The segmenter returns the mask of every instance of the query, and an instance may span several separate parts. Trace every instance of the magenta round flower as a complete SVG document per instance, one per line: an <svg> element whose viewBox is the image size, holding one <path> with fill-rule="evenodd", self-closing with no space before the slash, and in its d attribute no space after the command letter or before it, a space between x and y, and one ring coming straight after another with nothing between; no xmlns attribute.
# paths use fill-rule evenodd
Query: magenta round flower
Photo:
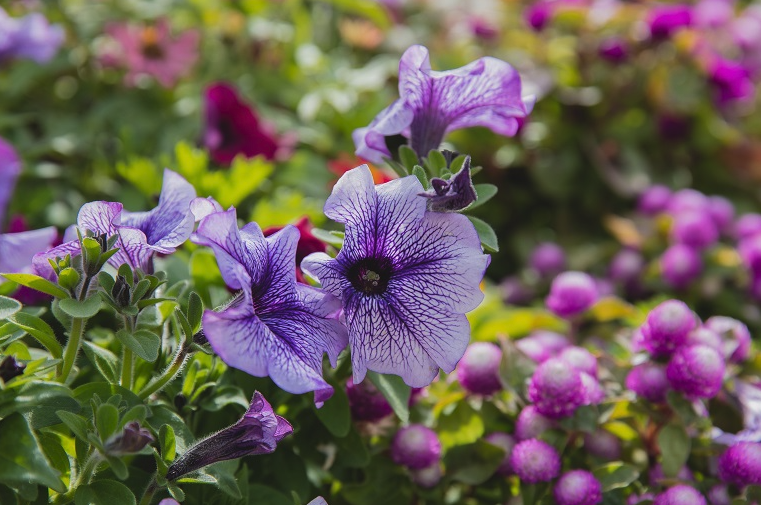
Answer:
<svg viewBox="0 0 761 505"><path fill-rule="evenodd" d="M724 105L738 101L745 101L752 100L755 95L755 86L750 69L741 63L727 59L721 58L717 58L710 64L709 71L709 80L715 89L716 99L719 105Z"/></svg>
<svg viewBox="0 0 761 505"><path fill-rule="evenodd" d="M702 326L695 329L689 333L686 345L706 345L720 352L723 352L723 344L721 336L716 332L704 326Z"/></svg>
<svg viewBox="0 0 761 505"><path fill-rule="evenodd" d="M600 482L596 479L592 473L585 470L572 470L562 475L555 485L554 490L554 495L558 505L594 505L602 502L602 487Z"/></svg>
<svg viewBox="0 0 761 505"><path fill-rule="evenodd" d="M583 372L593 377L597 378L597 358L585 348L576 346L572 346L564 349L558 354L557 358L567 363L575 368L580 372Z"/></svg>
<svg viewBox="0 0 761 505"><path fill-rule="evenodd" d="M691 247L684 244L674 244L668 248L660 258L661 273L665 281L674 288L681 289L685 288L699 276L702 270L703 266L702 260L698 251Z"/></svg>
<svg viewBox="0 0 761 505"><path fill-rule="evenodd" d="M653 502L653 505L707 505L705 498L694 488L688 485L680 484L670 488L666 491L656 496Z"/></svg>
<svg viewBox="0 0 761 505"><path fill-rule="evenodd" d="M598 404L604 400L605 396L605 392L597 379L587 373L581 372L580 374L582 381L582 405L593 405Z"/></svg>
<svg viewBox="0 0 761 505"><path fill-rule="evenodd" d="M369 380L365 380L356 385L351 377L347 380L346 387L346 392L348 397L352 418L359 421L376 421L392 413L392 408L384 396Z"/></svg>
<svg viewBox="0 0 761 505"><path fill-rule="evenodd" d="M510 465L517 476L524 482L529 483L546 482L552 480L559 474L561 466L560 456L554 447L543 441L538 439L523 440L514 446L510 459Z"/></svg>
<svg viewBox="0 0 761 505"><path fill-rule="evenodd" d="M761 273L761 234L740 240L738 244L738 252L743 263L750 272L756 277Z"/></svg>
<svg viewBox="0 0 761 505"><path fill-rule="evenodd" d="M584 449L590 454L606 461L613 461L618 460L621 456L621 452L622 448L620 439L608 431L600 428L596 430L593 434L584 434Z"/></svg>
<svg viewBox="0 0 761 505"><path fill-rule="evenodd" d="M625 383L626 387L641 397L655 403L665 402L666 394L670 387L666 374L666 370L663 366L653 362L646 362L633 368L627 376Z"/></svg>
<svg viewBox="0 0 761 505"><path fill-rule="evenodd" d="M627 45L624 39L617 37L611 37L602 41L598 50L600 57L612 63L621 63L627 59L628 53Z"/></svg>
<svg viewBox="0 0 761 505"><path fill-rule="evenodd" d="M516 341L515 345L519 350L534 361L540 363L556 355L563 349L570 346L570 342L564 335L548 330L536 330L526 337Z"/></svg>
<svg viewBox="0 0 761 505"><path fill-rule="evenodd" d="M718 351L705 345L693 345L680 348L672 357L667 368L667 377L672 388L683 393L689 398L712 398L721 390L725 368L724 358Z"/></svg>
<svg viewBox="0 0 761 505"><path fill-rule="evenodd" d="M723 316L713 316L706 321L704 325L707 329L711 330L719 334L723 339L723 347L718 348L723 352L725 358L737 363L741 362L747 359L750 353L751 341L751 336L747 326L742 322L732 318Z"/></svg>
<svg viewBox="0 0 761 505"><path fill-rule="evenodd" d="M643 214L652 216L664 211L666 208L672 195L671 191L668 187L661 185L653 185L648 188L639 196L637 204L638 211Z"/></svg>
<svg viewBox="0 0 761 505"><path fill-rule="evenodd" d="M727 449L719 459L718 464L720 477L724 482L742 487L749 485L761 485L761 443L755 442L740 442Z"/></svg>
<svg viewBox="0 0 761 505"><path fill-rule="evenodd" d="M441 454L441 444L437 435L434 431L420 424L412 424L400 429L396 434L392 442L390 450L392 459L395 463L414 469L419 469L427 467L439 461Z"/></svg>
<svg viewBox="0 0 761 505"><path fill-rule="evenodd" d="M477 342L469 345L457 367L457 378L465 390L471 393L489 396L501 390L502 386L499 377L499 369L502 356L502 350L493 343L485 342Z"/></svg>
<svg viewBox="0 0 761 505"><path fill-rule="evenodd" d="M556 244L551 242L545 242L538 245L532 252L529 259L529 265L542 277L554 277L565 269L566 263L566 259L565 254L562 248Z"/></svg>
<svg viewBox="0 0 761 505"><path fill-rule="evenodd" d="M732 501L727 486L722 484L717 484L710 488L707 493L708 500L711 505L730 505Z"/></svg>
<svg viewBox="0 0 761 505"><path fill-rule="evenodd" d="M691 25L692 21L692 10L690 6L677 4L661 4L652 8L648 14L646 21L650 30L651 37L655 39L662 39L669 38L680 29Z"/></svg>
<svg viewBox="0 0 761 505"><path fill-rule="evenodd" d="M484 440L489 443L496 446L505 451L505 456L502 462L498 468L497 473L504 476L511 475L513 472L510 463L510 459L513 449L516 444L516 441L514 437L504 432L494 432L486 436Z"/></svg>
<svg viewBox="0 0 761 505"><path fill-rule="evenodd" d="M661 303L649 313L645 322L641 327L644 347L654 356L668 356L685 343L689 332L696 327L696 317L684 302L673 299Z"/></svg>
<svg viewBox="0 0 761 505"><path fill-rule="evenodd" d="M557 358L551 358L538 366L530 380L528 387L528 399L535 404L538 411L542 414L552 419L557 419L569 416L584 402L584 387L580 372L563 361Z"/></svg>
<svg viewBox="0 0 761 505"><path fill-rule="evenodd" d="M709 196L708 211L715 225L720 232L726 232L728 228L734 221L735 209L731 201L726 198L719 196Z"/></svg>
<svg viewBox="0 0 761 505"><path fill-rule="evenodd" d="M645 265L645 261L641 253L633 249L625 248L619 251L611 260L608 270L609 277L614 281L626 284L636 281L641 275Z"/></svg>
<svg viewBox="0 0 761 505"><path fill-rule="evenodd" d="M554 421L541 414L534 405L528 405L522 409L516 421L515 428L515 437L520 441L539 437L544 432L555 427Z"/></svg>
<svg viewBox="0 0 761 505"><path fill-rule="evenodd" d="M673 216L686 212L701 212L708 211L709 205L708 197L699 191L690 188L687 188L676 191L670 198L667 206L667 211Z"/></svg>
<svg viewBox="0 0 761 505"><path fill-rule="evenodd" d="M679 213L674 219L670 232L671 239L675 242L683 244L699 250L706 248L716 243L719 237L719 232L715 225L713 220L707 212L695 211Z"/></svg>
<svg viewBox="0 0 761 505"><path fill-rule="evenodd" d="M430 465L420 469L410 468L410 477L415 484L421 487L429 489L435 487L440 481L443 475L440 461L436 461Z"/></svg>
<svg viewBox="0 0 761 505"><path fill-rule="evenodd" d="M735 224L735 235L738 240L749 238L760 233L761 233L761 214L753 213L747 213L738 218Z"/></svg>
<svg viewBox="0 0 761 505"><path fill-rule="evenodd" d="M549 309L560 317L571 317L582 313L591 307L598 299L598 292L597 287L593 278L584 272L568 271L557 276L553 281L550 288L550 293L546 300L546 304Z"/></svg>
<svg viewBox="0 0 761 505"><path fill-rule="evenodd" d="M538 0L532 5L526 8L523 14L524 19L528 26L538 32L543 30L547 25L551 19L553 14L551 3L546 0Z"/></svg>

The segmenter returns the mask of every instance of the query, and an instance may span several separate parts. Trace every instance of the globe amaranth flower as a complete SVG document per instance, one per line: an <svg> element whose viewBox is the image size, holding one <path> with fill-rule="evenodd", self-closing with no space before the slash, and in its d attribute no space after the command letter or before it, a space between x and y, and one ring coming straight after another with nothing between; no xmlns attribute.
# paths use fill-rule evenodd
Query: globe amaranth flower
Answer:
<svg viewBox="0 0 761 505"><path fill-rule="evenodd" d="M124 210L121 203L101 201L87 203L80 209L77 219L77 226L83 235L87 231L93 232L96 236L105 235L109 237L115 235L119 237L115 245L120 250L109 259L110 264L117 267L125 263L134 268L139 268L146 272L153 272L152 259L155 253L171 254L189 238L194 226L194 217L189 206L196 196L195 189L180 175L165 168L163 186L157 207L147 212L133 212ZM49 278L54 275L47 259L80 254L80 245L74 231L71 227L64 236L64 243L46 252L35 255L33 262L38 273Z"/></svg>
<svg viewBox="0 0 761 505"><path fill-rule="evenodd" d="M624 248L617 252L615 256L612 258L608 268L608 275L611 280L627 285L636 282L640 278L645 266L645 259L639 251L628 248Z"/></svg>
<svg viewBox="0 0 761 505"><path fill-rule="evenodd" d="M546 300L547 307L558 316L566 318L578 315L586 311L597 301L599 294L597 286L594 279L584 272L570 271L558 275L552 282L549 295Z"/></svg>
<svg viewBox="0 0 761 505"><path fill-rule="evenodd" d="M625 40L619 37L609 37L601 42L598 51L600 57L612 63L622 63L627 59L629 51Z"/></svg>
<svg viewBox="0 0 761 505"><path fill-rule="evenodd" d="M513 449L510 459L510 465L517 476L525 483L530 483L547 482L555 478L559 474L561 466L560 456L554 447L539 439L530 439L519 442Z"/></svg>
<svg viewBox="0 0 761 505"><path fill-rule="evenodd" d="M262 394L257 391L253 396L249 409L238 422L197 442L173 462L169 468L166 476L167 480L174 480L190 472L220 461L234 459L249 455L258 455L272 453L276 448L279 441L293 432L293 428L287 420L276 414Z"/></svg>
<svg viewBox="0 0 761 505"><path fill-rule="evenodd" d="M565 348L571 345L567 337L561 334L547 330L536 330L527 336L515 342L516 347L524 354L537 363L543 362L550 358L555 356Z"/></svg>
<svg viewBox="0 0 761 505"><path fill-rule="evenodd" d="M260 119L249 105L245 103L232 85L220 82L206 87L204 98L204 116L205 120L202 137L202 143L208 150L213 161L224 166L230 165L236 156L241 155L250 158L261 156L268 160L273 160L280 156L285 148L282 141L275 134L274 128L268 123Z"/></svg>
<svg viewBox="0 0 761 505"><path fill-rule="evenodd" d="M663 302L650 311L645 322L640 328L642 332L644 346L653 356L668 356L687 341L688 334L697 326L696 317L686 304L678 300L672 299Z"/></svg>
<svg viewBox="0 0 761 505"><path fill-rule="evenodd" d="M428 467L440 460L442 448L437 434L432 430L420 424L412 424L402 428L395 435L390 448L392 460L396 463L414 469L418 469Z"/></svg>
<svg viewBox="0 0 761 505"><path fill-rule="evenodd" d="M731 505L732 499L729 494L728 486L721 484L716 484L709 489L706 494L708 500L711 505Z"/></svg>
<svg viewBox="0 0 761 505"><path fill-rule="evenodd" d="M653 505L708 505L704 497L701 493L691 486L683 484L678 484L659 494L653 499Z"/></svg>
<svg viewBox="0 0 761 505"><path fill-rule="evenodd" d="M565 253L559 245L551 242L543 242L535 247L530 256L528 262L530 267L539 274L540 277L547 278L551 278L562 272L566 267L566 258Z"/></svg>
<svg viewBox="0 0 761 505"><path fill-rule="evenodd" d="M325 351L335 368L338 354L345 348L347 341L346 328L336 320L341 307L338 299L319 289L295 282L295 256L299 233L291 224L266 239L257 223L250 223L239 230L235 208L225 212L217 212L204 217L192 239L195 243L212 247L224 280L230 288L243 291L241 295L221 312L206 310L203 317L204 332L212 348L228 365L259 377L269 376L281 388L296 395L315 390L315 403L320 404L332 396L333 389L322 377L322 358Z"/></svg>
<svg viewBox="0 0 761 505"><path fill-rule="evenodd" d="M661 274L667 284L677 289L681 289L685 288L699 276L703 268L703 263L699 252L693 248L684 244L674 244L667 248L660 259Z"/></svg>
<svg viewBox="0 0 761 505"><path fill-rule="evenodd" d="M725 233L727 232L734 221L735 209L731 201L726 198L719 196L711 196L709 198L708 211L714 223L719 231Z"/></svg>
<svg viewBox="0 0 761 505"><path fill-rule="evenodd" d="M699 191L691 188L685 188L675 192L668 201L667 211L673 216L686 212L700 212L707 211L709 207L709 200L707 196Z"/></svg>
<svg viewBox="0 0 761 505"><path fill-rule="evenodd" d="M580 372L574 368L558 358L552 358L539 365L530 379L528 387L528 399L534 403L539 413L551 419L558 419L572 415L578 407L584 403L584 386Z"/></svg>
<svg viewBox="0 0 761 505"><path fill-rule="evenodd" d="M435 487L440 482L443 475L442 464L438 461L437 461L426 467L417 469L413 468L410 469L410 478L418 486L428 489Z"/></svg>
<svg viewBox="0 0 761 505"><path fill-rule="evenodd" d="M428 49L418 44L407 49L400 60L399 71L399 99L378 114L369 126L355 130L352 136L356 147L356 154L373 163L381 163L384 157L391 158L392 154L386 144L386 137L402 135L408 139L411 148L421 157L427 156L430 150L438 148L447 133L459 129L477 126L484 126L501 135L512 136L519 130L518 118L525 118L533 107L534 96L522 98L520 77L515 69L505 62L491 57L484 57L458 69L447 71L433 71L430 65Z"/></svg>
<svg viewBox="0 0 761 505"><path fill-rule="evenodd" d="M641 397L655 403L665 402L667 393L670 388L670 384L667 378L665 367L656 363L648 361L634 367L627 376L625 382L626 387Z"/></svg>
<svg viewBox="0 0 761 505"><path fill-rule="evenodd" d="M299 266L304 258L315 252L327 252L327 245L312 234L313 227L310 222L308 217L304 217L297 221L294 225L299 232L299 239L296 251L296 278L298 282L306 284L307 282ZM282 229L282 225L277 227L271 227L263 230L264 237L267 237Z"/></svg>
<svg viewBox="0 0 761 505"><path fill-rule="evenodd" d="M740 241L761 233L761 214L751 213L743 215L737 219L734 225L734 233L736 238Z"/></svg>
<svg viewBox="0 0 761 505"><path fill-rule="evenodd" d="M620 459L622 450L621 440L613 434L604 429L600 428L591 434L588 433L584 435L584 449L590 454L606 461L615 461Z"/></svg>
<svg viewBox="0 0 761 505"><path fill-rule="evenodd" d="M410 175L375 187L368 166L362 166L346 173L338 182L325 205L325 214L332 219L345 224L346 234L343 246L335 260L323 253L312 254L302 262L302 269L320 281L325 289L341 299L348 328L354 381L361 382L368 370L400 375L409 386L420 387L430 384L440 367L447 373L452 371L465 351L470 337L470 327L464 313L477 307L483 298L479 285L490 259L482 251L477 233L467 217L454 213L427 212L425 199L419 196L422 186L416 177Z"/></svg>
<svg viewBox="0 0 761 505"><path fill-rule="evenodd" d="M667 187L662 185L653 185L648 188L639 196L637 206L639 212L646 215L655 215L662 212L666 209L672 194L671 190Z"/></svg>
<svg viewBox="0 0 761 505"><path fill-rule="evenodd" d="M664 39L670 37L679 30L692 24L692 9L689 5L675 4L661 4L650 9L647 16L646 22L649 28L651 37L655 39Z"/></svg>
<svg viewBox="0 0 761 505"><path fill-rule="evenodd" d="M0 6L0 62L13 58L30 59L38 63L45 63L51 60L64 42L65 35L62 25L51 25L41 13L31 13L21 18L11 18Z"/></svg>
<svg viewBox="0 0 761 505"><path fill-rule="evenodd" d="M576 346L571 346L563 349L557 356L557 358L565 362L581 372L583 372L595 378L597 377L597 358L590 352L584 348Z"/></svg>
<svg viewBox="0 0 761 505"><path fill-rule="evenodd" d="M369 381L364 381L356 385L350 377L346 385L346 391L348 398L352 418L358 421L366 421L373 422L381 419L392 413L392 408L382 393Z"/></svg>
<svg viewBox="0 0 761 505"><path fill-rule="evenodd" d="M535 405L528 405L521 410L516 420L515 429L515 436L519 441L534 438L538 438L542 433L555 427L555 422L548 417L540 413Z"/></svg>
<svg viewBox="0 0 761 505"><path fill-rule="evenodd" d="M108 25L105 30L115 43L101 55L101 62L105 65L126 68L125 84L129 86L137 86L146 75L152 77L167 89L173 87L180 78L188 74L197 60L200 34L197 30L187 30L176 36L172 37L168 19L161 18L151 25L138 25L122 23Z"/></svg>
<svg viewBox="0 0 761 505"><path fill-rule="evenodd" d="M692 345L683 347L677 350L670 360L666 371L668 380L672 388L683 393L689 398L712 398L721 390L725 368L724 358L717 350L705 345Z"/></svg>
<svg viewBox="0 0 761 505"><path fill-rule="evenodd" d="M719 105L725 105L739 101L752 101L755 95L755 84L752 78L750 70L743 65L742 63L721 58L718 58L710 64L709 71L709 81L714 87L716 96L716 100Z"/></svg>
<svg viewBox="0 0 761 505"><path fill-rule="evenodd" d="M704 249L716 243L719 237L719 231L714 222L710 214L706 211L692 211L678 213L674 218L670 233L671 240L676 243L681 243L698 250Z"/></svg>
<svg viewBox="0 0 761 505"><path fill-rule="evenodd" d="M499 369L502 356L501 348L490 342L475 342L467 348L457 367L457 378L465 390L471 393L485 395L491 395L501 390L502 386L499 376Z"/></svg>
<svg viewBox="0 0 761 505"><path fill-rule="evenodd" d="M726 450L718 460L719 477L727 484L734 484L741 487L749 485L761 485L761 443L755 442L739 442Z"/></svg>
<svg viewBox="0 0 761 505"><path fill-rule="evenodd" d="M722 316L713 316L704 322L704 327L719 334L722 340L722 345L719 349L723 354L725 358L733 362L739 363L746 360L749 357L751 344L751 336L748 327L740 321L733 318Z"/></svg>
<svg viewBox="0 0 761 505"><path fill-rule="evenodd" d="M563 474L558 480L554 487L553 493L558 505L595 505L602 502L602 485L594 476L591 472L584 470L573 470Z"/></svg>
<svg viewBox="0 0 761 505"><path fill-rule="evenodd" d="M516 444L516 441L514 437L504 432L492 432L483 439L489 443L496 446L504 451L505 455L499 467L497 468L496 473L503 476L511 475L513 472L510 463L510 459L513 449Z"/></svg>

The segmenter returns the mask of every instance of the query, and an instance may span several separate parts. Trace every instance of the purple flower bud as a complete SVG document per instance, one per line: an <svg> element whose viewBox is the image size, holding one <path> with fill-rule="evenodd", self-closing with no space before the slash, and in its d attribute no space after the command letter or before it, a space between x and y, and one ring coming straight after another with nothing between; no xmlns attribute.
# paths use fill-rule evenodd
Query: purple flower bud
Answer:
<svg viewBox="0 0 761 505"><path fill-rule="evenodd" d="M674 219L670 232L671 239L675 242L683 244L699 250L706 248L716 243L719 237L719 232L714 223L710 215L705 212L699 211L680 212Z"/></svg>
<svg viewBox="0 0 761 505"><path fill-rule="evenodd" d="M566 336L555 332L546 330L536 330L526 337L515 342L515 344L518 349L535 362L540 363L556 355L563 349L571 345Z"/></svg>
<svg viewBox="0 0 761 505"><path fill-rule="evenodd" d="M668 212L673 215L677 215L686 212L699 212L708 211L709 201L707 197L702 193L696 190L689 188L676 191L669 200L667 207Z"/></svg>
<svg viewBox="0 0 761 505"><path fill-rule="evenodd" d="M410 471L410 475L413 482L417 485L424 488L433 488L439 483L443 475L441 465L439 461L437 461L426 467L417 469L411 468Z"/></svg>
<svg viewBox="0 0 761 505"><path fill-rule="evenodd" d="M703 267L702 260L699 253L689 246L682 244L676 244L671 246L665 251L660 260L661 272L664 279L670 286L679 289L685 288L699 276Z"/></svg>
<svg viewBox="0 0 761 505"><path fill-rule="evenodd" d="M7 355L0 363L0 378L4 384L6 383L15 377L23 374L26 364L18 362L13 356Z"/></svg>
<svg viewBox="0 0 761 505"><path fill-rule="evenodd" d="M515 437L520 441L539 437L542 433L555 427L555 422L547 417L541 414L534 405L528 405L522 409L516 421L515 428Z"/></svg>
<svg viewBox="0 0 761 505"><path fill-rule="evenodd" d="M641 275L645 265L645 261L641 253L633 249L625 248L619 251L612 259L609 266L608 273L609 277L614 281L626 284L638 280Z"/></svg>
<svg viewBox="0 0 761 505"><path fill-rule="evenodd" d="M439 461L441 454L441 444L437 435L434 431L420 424L412 424L402 428L396 433L391 445L391 452L392 460L396 463L414 469L419 469L427 467Z"/></svg>
<svg viewBox="0 0 761 505"><path fill-rule="evenodd" d="M586 273L574 271L568 271L557 276L553 281L550 288L550 293L546 300L546 304L549 309L560 317L571 317L582 313L591 307L598 300L598 292L594 279Z"/></svg>
<svg viewBox="0 0 761 505"><path fill-rule="evenodd" d="M597 358L585 348L576 346L572 346L564 349L558 354L557 358L576 368L579 372L583 372L593 377L597 378Z"/></svg>
<svg viewBox="0 0 761 505"><path fill-rule="evenodd" d="M511 475L513 472L510 463L510 459L513 449L516 444L516 441L514 437L504 432L494 432L486 436L484 440L489 443L496 446L505 451L505 456L497 471L498 474L504 476Z"/></svg>
<svg viewBox="0 0 761 505"><path fill-rule="evenodd" d="M625 383L626 387L641 397L655 403L660 403L666 401L666 393L670 388L664 367L654 362L647 362L636 366L631 370L627 376Z"/></svg>
<svg viewBox="0 0 761 505"><path fill-rule="evenodd" d="M513 449L510 459L510 464L513 470L523 482L528 483L546 482L552 480L559 474L561 466L560 457L555 448L543 441L538 439L530 439L519 442Z"/></svg>
<svg viewBox="0 0 761 505"><path fill-rule="evenodd" d="M726 450L719 459L718 464L719 476L725 483L732 484L742 487L749 485L761 485L761 443L755 442L739 442Z"/></svg>
<svg viewBox="0 0 761 505"><path fill-rule="evenodd" d="M656 496L653 502L653 505L707 505L705 498L694 488L688 485L680 484L670 488L666 491Z"/></svg>
<svg viewBox="0 0 761 505"><path fill-rule="evenodd" d="M539 0L524 11L524 18L527 24L534 30L538 32L543 30L549 22L552 16L552 9L550 3L544 0Z"/></svg>
<svg viewBox="0 0 761 505"><path fill-rule="evenodd" d="M637 207L640 213L651 216L663 212L666 208L671 198L672 194L671 190L667 187L662 185L653 185L645 190L639 197Z"/></svg>
<svg viewBox="0 0 761 505"><path fill-rule="evenodd" d="M155 439L150 431L140 426L139 422L135 421L127 424L122 432L113 436L106 442L105 447L107 453L116 456L136 453L140 451L147 445L155 441Z"/></svg>
<svg viewBox="0 0 761 505"><path fill-rule="evenodd" d="M600 482L596 479L592 473L585 470L572 470L562 475L555 485L554 490L554 495L558 505L595 505L602 502L602 487Z"/></svg>
<svg viewBox="0 0 761 505"><path fill-rule="evenodd" d="M710 488L708 492L707 491L707 496L711 505L730 505L732 500L729 494L727 486L721 484L717 484Z"/></svg>
<svg viewBox="0 0 761 505"><path fill-rule="evenodd" d="M384 396L369 380L365 380L358 384L354 383L351 377L347 380L346 387L346 392L348 397L352 418L359 421L365 421L374 422L392 413L392 408Z"/></svg>
<svg viewBox="0 0 761 505"><path fill-rule="evenodd" d="M663 302L650 311L645 322L641 327L644 347L654 356L668 356L685 343L689 332L696 327L696 317L686 304L678 300L673 299Z"/></svg>
<svg viewBox="0 0 761 505"><path fill-rule="evenodd" d="M528 398L533 402L540 413L552 419L558 419L571 415L584 402L584 388L580 372L563 361L557 358L551 358L538 366L529 382L528 389Z"/></svg>
<svg viewBox="0 0 761 505"><path fill-rule="evenodd" d="M669 362L667 369L667 377L673 389L682 392L689 398L712 398L720 391L723 381L725 366L723 356L716 350L705 345L694 345L678 349Z"/></svg>
<svg viewBox="0 0 761 505"><path fill-rule="evenodd" d="M547 278L554 277L565 269L566 263L565 253L561 247L554 243L549 242L545 242L538 245L533 251L529 259L529 265L542 277Z"/></svg>
<svg viewBox="0 0 761 505"><path fill-rule="evenodd" d="M586 373L581 372L582 386L582 405L596 405L603 401L605 397L605 392L596 378Z"/></svg>
<svg viewBox="0 0 761 505"><path fill-rule="evenodd" d="M616 37L612 37L602 41L599 47L599 53L600 57L613 63L622 63L627 59L628 51L626 43L622 38Z"/></svg>
<svg viewBox="0 0 761 505"><path fill-rule="evenodd" d="M614 461L620 459L622 446L620 439L605 429L598 429L592 434L584 434L584 449L590 454L606 461Z"/></svg>
<svg viewBox="0 0 761 505"><path fill-rule="evenodd" d="M709 198L708 210L713 221L717 228L721 231L727 230L734 220L735 209L733 204L726 198L719 196L713 196Z"/></svg>
<svg viewBox="0 0 761 505"><path fill-rule="evenodd" d="M477 342L469 345L457 367L457 378L465 390L471 393L489 396L501 390L502 386L499 376L499 368L503 353L499 347L489 342Z"/></svg>
<svg viewBox="0 0 761 505"><path fill-rule="evenodd" d="M648 14L646 21L649 27L652 39L665 39L670 37L680 29L691 25L692 21L692 12L691 7L687 5L671 4L666 4L653 7Z"/></svg>
<svg viewBox="0 0 761 505"><path fill-rule="evenodd" d="M428 199L428 210L435 212L454 212L464 209L477 200L477 195L476 191L471 179L471 172L470 168L471 160L470 156L466 156L461 169L448 180L443 179L436 177L432 178L430 182L432 189L421 193L418 195Z"/></svg>
<svg viewBox="0 0 761 505"><path fill-rule="evenodd" d="M725 358L733 362L739 363L747 359L750 353L751 341L751 335L746 325L739 321L733 318L722 316L713 316L706 321L704 326L720 335L723 339L723 346L718 349L722 351Z"/></svg>
<svg viewBox="0 0 761 505"><path fill-rule="evenodd" d="M746 239L758 234L761 233L761 214L753 213L749 213L741 216L735 223L734 230L735 237L739 240Z"/></svg>

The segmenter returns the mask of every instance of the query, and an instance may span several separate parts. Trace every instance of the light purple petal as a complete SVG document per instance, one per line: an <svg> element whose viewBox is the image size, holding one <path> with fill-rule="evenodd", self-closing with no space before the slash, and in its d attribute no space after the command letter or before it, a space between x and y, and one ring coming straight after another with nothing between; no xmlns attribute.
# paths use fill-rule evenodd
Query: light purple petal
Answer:
<svg viewBox="0 0 761 505"><path fill-rule="evenodd" d="M14 47L14 56L22 58L28 58L40 63L45 63L52 59L58 51L64 40L64 29L59 25L51 25L45 17L39 13L32 13L20 19L20 26L18 30Z"/></svg>
<svg viewBox="0 0 761 505"><path fill-rule="evenodd" d="M383 158L392 158L384 137L408 133L408 129L414 118L414 111L401 100L397 100L388 107L380 112L368 127L356 129L351 135L356 147L355 154L360 157L375 164L383 163Z"/></svg>
<svg viewBox="0 0 761 505"><path fill-rule="evenodd" d="M210 197L205 198L197 197L192 200L190 204L190 210L194 217L195 221L200 221L205 217L213 213L225 211L222 207L214 198Z"/></svg>
<svg viewBox="0 0 761 505"><path fill-rule="evenodd" d="M34 273L49 280L55 280L55 273L49 263L48 259L55 260L56 257L64 258L67 255L76 256L80 254L80 245L78 240L73 240L62 244L54 248L44 252L40 252L34 255L32 262Z"/></svg>
<svg viewBox="0 0 761 505"><path fill-rule="evenodd" d="M38 253L49 249L57 236L57 231L55 227L49 227L41 229L16 233L0 234L0 272L9 273L27 272L31 271L33 257Z"/></svg>
<svg viewBox="0 0 761 505"><path fill-rule="evenodd" d="M152 253L146 241L146 237L142 231L122 225L121 220L123 213L123 205L117 202L95 201L83 205L79 212L77 220L77 226L83 234L87 231L93 232L96 236L104 234L108 237L116 235L119 237L114 246L120 250L110 258L108 262L117 268L125 263L134 268L141 268L146 271Z"/></svg>
<svg viewBox="0 0 761 505"><path fill-rule="evenodd" d="M2 229L6 210L13 194L17 178L21 171L21 163L15 151L12 146L0 138L0 232Z"/></svg>

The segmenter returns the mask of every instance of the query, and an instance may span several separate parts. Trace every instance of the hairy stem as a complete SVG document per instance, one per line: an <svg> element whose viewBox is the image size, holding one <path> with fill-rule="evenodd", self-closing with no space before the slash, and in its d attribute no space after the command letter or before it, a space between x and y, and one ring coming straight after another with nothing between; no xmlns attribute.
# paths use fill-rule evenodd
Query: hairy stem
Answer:
<svg viewBox="0 0 761 505"><path fill-rule="evenodd" d="M162 373L147 384L137 395L142 399L146 399L152 394L160 390L175 378L180 370L181 370L188 355L189 348L183 344L177 350L170 364Z"/></svg>
<svg viewBox="0 0 761 505"><path fill-rule="evenodd" d="M76 360L81 344L82 339L87 320L83 318L73 318L71 332L64 351L63 357L63 361L60 373L58 377L58 382L66 383Z"/></svg>

